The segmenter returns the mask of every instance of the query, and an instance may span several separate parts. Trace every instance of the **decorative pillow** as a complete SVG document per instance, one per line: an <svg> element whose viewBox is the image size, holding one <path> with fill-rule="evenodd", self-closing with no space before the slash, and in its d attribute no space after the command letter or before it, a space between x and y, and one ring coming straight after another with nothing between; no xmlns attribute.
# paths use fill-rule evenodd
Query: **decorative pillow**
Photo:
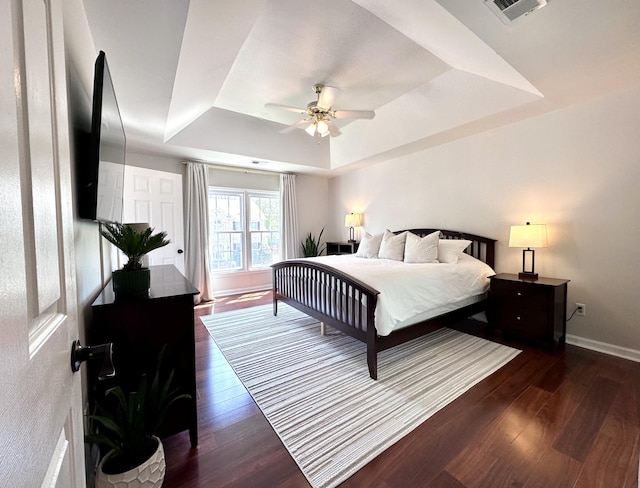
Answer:
<svg viewBox="0 0 640 488"><path fill-rule="evenodd" d="M471 243L471 241L462 239L440 239L438 243L438 261L441 263L457 264L460 255Z"/></svg>
<svg viewBox="0 0 640 488"><path fill-rule="evenodd" d="M438 247L440 232L439 230L421 238L413 233L408 233L406 240L405 248L404 261L408 263L438 263Z"/></svg>
<svg viewBox="0 0 640 488"><path fill-rule="evenodd" d="M404 261L405 244L407 236L407 231L403 232L397 236L392 231L386 230L383 236L379 252L378 257L382 259L388 259L400 261Z"/></svg>
<svg viewBox="0 0 640 488"><path fill-rule="evenodd" d="M383 237L382 233L376 235L372 235L366 232L362 238L355 256L359 257L368 258L377 258Z"/></svg>

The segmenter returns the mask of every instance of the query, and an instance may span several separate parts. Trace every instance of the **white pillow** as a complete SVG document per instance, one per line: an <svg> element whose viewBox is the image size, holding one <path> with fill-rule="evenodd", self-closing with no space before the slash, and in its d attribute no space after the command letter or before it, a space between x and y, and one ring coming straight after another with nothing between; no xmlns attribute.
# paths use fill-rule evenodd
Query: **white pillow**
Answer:
<svg viewBox="0 0 640 488"><path fill-rule="evenodd" d="M442 263L457 264L460 255L471 243L471 241L462 239L440 239L438 243L438 261Z"/></svg>
<svg viewBox="0 0 640 488"><path fill-rule="evenodd" d="M404 261L408 263L438 263L438 246L440 231L437 231L421 238L413 233L408 233L406 240L405 249Z"/></svg>
<svg viewBox="0 0 640 488"><path fill-rule="evenodd" d="M379 252L378 257L382 259L388 259L400 261L404 260L405 244L407 236L406 231L396 236L393 232L386 230L383 236Z"/></svg>
<svg viewBox="0 0 640 488"><path fill-rule="evenodd" d="M355 256L359 257L368 258L377 258L381 244L383 234L372 235L366 232L360 243L357 251Z"/></svg>

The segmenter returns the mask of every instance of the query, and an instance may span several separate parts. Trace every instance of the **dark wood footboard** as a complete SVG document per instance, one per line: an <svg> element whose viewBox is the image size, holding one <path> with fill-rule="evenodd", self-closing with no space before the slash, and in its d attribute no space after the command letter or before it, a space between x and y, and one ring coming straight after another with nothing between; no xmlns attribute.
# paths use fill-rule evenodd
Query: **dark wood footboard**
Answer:
<svg viewBox="0 0 640 488"><path fill-rule="evenodd" d="M334 268L314 261L302 260L289 260L272 265L273 273L273 313L277 316L277 304L279 300L363 342L368 342L367 335L372 333L375 337L374 313L379 292L366 284Z"/></svg>
<svg viewBox="0 0 640 488"><path fill-rule="evenodd" d="M372 379L377 379L377 353L422 335L483 310L485 305L484 301L434 318L411 326L386 336L378 336L375 327L375 309L379 292L370 286L334 268L312 260L298 259L284 261L272 265L273 273L273 314L277 315L277 308L279 300L367 344L367 360L369 372ZM472 242L466 252L494 267L494 248L495 240L474 235L455 231L441 231L443 239L466 239ZM435 231L431 229L412 229L411 232L423 236Z"/></svg>

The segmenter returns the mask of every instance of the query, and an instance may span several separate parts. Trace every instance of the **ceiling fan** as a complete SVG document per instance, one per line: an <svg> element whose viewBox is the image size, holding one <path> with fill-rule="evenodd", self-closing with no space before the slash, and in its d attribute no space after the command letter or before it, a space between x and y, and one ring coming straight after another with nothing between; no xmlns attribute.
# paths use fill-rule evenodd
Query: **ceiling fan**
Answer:
<svg viewBox="0 0 640 488"><path fill-rule="evenodd" d="M323 137L329 135L332 137L338 137L341 133L331 119L373 119L375 115L375 111L359 110L333 110L332 106L335 98L335 88L316 83L313 88L317 96L317 100L312 101L307 104L306 108L299 108L291 106L274 103L268 103L264 106L278 108L298 113L306 116L303 120L291 125L279 132L283 133L287 133L299 128L304 130L319 141Z"/></svg>

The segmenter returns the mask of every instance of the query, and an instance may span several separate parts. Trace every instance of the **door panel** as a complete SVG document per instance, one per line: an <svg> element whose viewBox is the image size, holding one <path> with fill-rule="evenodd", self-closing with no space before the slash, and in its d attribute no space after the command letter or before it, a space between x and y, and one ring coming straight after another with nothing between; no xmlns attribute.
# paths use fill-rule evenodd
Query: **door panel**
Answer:
<svg viewBox="0 0 640 488"><path fill-rule="evenodd" d="M26 116L23 120L28 126L24 134L28 136L29 145L24 154L31 169L27 176L31 178L29 194L33 203L33 230L26 229L36 242L32 250L37 280L37 295L30 298L36 302L30 304L41 314L59 298L60 292L57 276L58 263L57 256L55 189L51 184L54 176L52 126L52 112L50 103L40 103L49 100L50 81L47 51L49 33L47 27L47 5L41 1L29 1L23 3L24 41L24 53L27 63L25 67L26 89L22 94L26 101Z"/></svg>
<svg viewBox="0 0 640 488"><path fill-rule="evenodd" d="M70 473L69 465L71 461L69 452L70 444L65 431L63 430L60 434L59 438L54 450L54 454L52 457L43 482L42 487L58 487L71 486L71 480L68 476Z"/></svg>
<svg viewBox="0 0 640 488"><path fill-rule="evenodd" d="M178 251L184 249L184 244L182 186L182 175L126 165L125 170L124 221L132 223L147 223L157 231L166 231L171 242L169 245L151 252L148 256L150 265L167 264L174 264L184 275L184 254Z"/></svg>
<svg viewBox="0 0 640 488"><path fill-rule="evenodd" d="M73 258L73 222L67 113L66 81L60 0L14 0L0 3L0 186L2 216L2 263L0 305L0 355L4 363L0 378L0 403L3 413L0 419L0 486L56 486L81 487L85 485L81 384L81 376L71 373L69 358L71 341L79 336Z"/></svg>

